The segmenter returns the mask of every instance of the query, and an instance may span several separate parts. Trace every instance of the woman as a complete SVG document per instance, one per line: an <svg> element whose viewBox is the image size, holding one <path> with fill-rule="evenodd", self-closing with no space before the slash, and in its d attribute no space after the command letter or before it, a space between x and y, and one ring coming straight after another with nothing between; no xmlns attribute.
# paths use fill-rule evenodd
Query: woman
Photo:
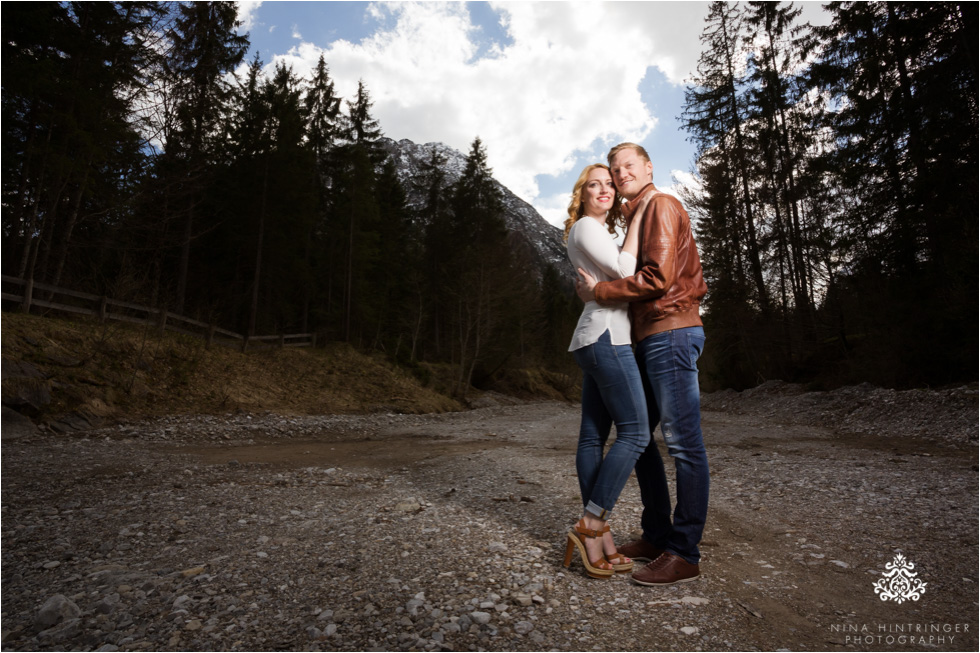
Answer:
<svg viewBox="0 0 980 653"><path fill-rule="evenodd" d="M582 395L582 415L576 463L584 510L583 516L568 535L564 564L568 568L577 547L588 576L607 579L616 572L629 572L633 562L617 552L607 520L640 455L650 441L647 408L639 370L631 348L630 323L626 304L605 307L590 301L584 307L569 348L583 372ZM635 274L642 206L634 213L637 217L629 227L622 249L612 239L616 226L623 222L619 208L620 198L616 192L608 166L594 163L584 169L574 187L565 225L565 236L569 257L574 267L583 269L599 280L612 280ZM602 453L613 421L617 430L616 439L604 459Z"/></svg>

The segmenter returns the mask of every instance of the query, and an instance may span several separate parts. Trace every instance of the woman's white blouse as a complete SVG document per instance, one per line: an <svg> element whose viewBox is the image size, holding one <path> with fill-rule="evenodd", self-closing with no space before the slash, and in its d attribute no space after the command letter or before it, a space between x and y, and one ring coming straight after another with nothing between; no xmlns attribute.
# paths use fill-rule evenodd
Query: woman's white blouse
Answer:
<svg viewBox="0 0 980 653"><path fill-rule="evenodd" d="M622 252L620 246L615 243L605 226L599 224L595 219L584 216L575 223L570 230L567 242L568 255L575 269L582 268L598 281L609 281L633 275L636 271L636 257L626 252ZM631 344L630 325L627 303L601 306L594 301L586 303L575 330L569 349L572 351L595 343L606 330L610 330L611 342L615 345Z"/></svg>

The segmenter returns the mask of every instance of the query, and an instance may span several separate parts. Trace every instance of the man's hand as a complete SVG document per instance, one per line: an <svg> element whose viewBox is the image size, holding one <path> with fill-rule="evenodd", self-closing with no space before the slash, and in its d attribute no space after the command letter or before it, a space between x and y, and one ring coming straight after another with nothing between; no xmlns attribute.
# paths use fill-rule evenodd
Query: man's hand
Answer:
<svg viewBox="0 0 980 653"><path fill-rule="evenodd" d="M597 282L591 275L582 268L578 268L579 279L576 280L576 292L583 302L595 301L595 294L594 290Z"/></svg>

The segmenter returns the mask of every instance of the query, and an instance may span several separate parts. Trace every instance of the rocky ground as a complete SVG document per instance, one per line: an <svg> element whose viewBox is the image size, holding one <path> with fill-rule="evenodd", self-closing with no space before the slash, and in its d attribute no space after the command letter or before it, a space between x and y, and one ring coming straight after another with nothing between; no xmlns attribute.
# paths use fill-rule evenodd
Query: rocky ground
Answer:
<svg viewBox="0 0 980 653"><path fill-rule="evenodd" d="M768 384L752 391L705 396L703 424L712 470L711 510L702 549L702 580L668 588L638 587L625 574L606 581L587 579L579 562L563 568L564 533L580 510L573 462L579 407L560 402L501 405L442 415L295 416L240 413L159 418L61 436L4 418L2 453L2 650L977 650L978 578L977 386L905 393L861 387L821 394L782 384ZM873 587L900 553L927 587L918 599L880 601ZM636 485L630 481L611 522L622 540L637 526L640 506Z"/></svg>

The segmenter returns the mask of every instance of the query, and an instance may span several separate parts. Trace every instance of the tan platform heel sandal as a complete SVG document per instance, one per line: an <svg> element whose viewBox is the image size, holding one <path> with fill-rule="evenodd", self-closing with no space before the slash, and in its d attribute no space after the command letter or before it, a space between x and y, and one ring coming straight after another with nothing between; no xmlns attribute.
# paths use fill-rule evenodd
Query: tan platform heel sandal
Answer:
<svg viewBox="0 0 980 653"><path fill-rule="evenodd" d="M570 567L575 547L579 550L582 562L589 577L600 579L610 578L615 572L611 564L603 556L594 562L590 561L585 544L585 538L593 539L602 535L602 531L587 528L583 519L576 524L573 530L568 532L564 563L564 567Z"/></svg>

